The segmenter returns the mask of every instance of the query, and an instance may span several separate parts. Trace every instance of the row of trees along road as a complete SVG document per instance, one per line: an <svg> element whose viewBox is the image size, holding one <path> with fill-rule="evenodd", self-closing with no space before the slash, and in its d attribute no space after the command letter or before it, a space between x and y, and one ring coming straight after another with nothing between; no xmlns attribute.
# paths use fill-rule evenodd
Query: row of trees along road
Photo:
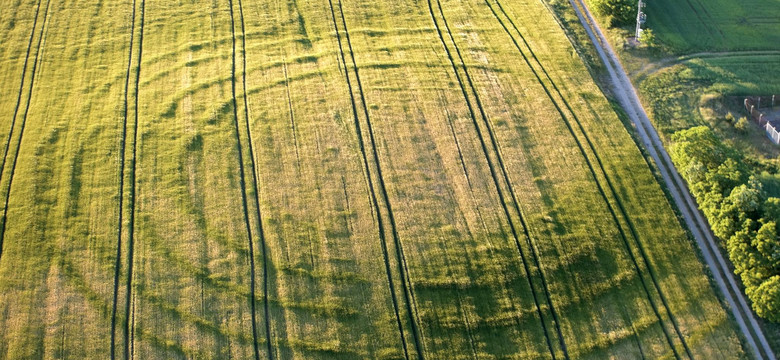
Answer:
<svg viewBox="0 0 780 360"><path fill-rule="evenodd" d="M756 313L760 316L774 322L780 322L780 242L777 223L780 219L780 198L769 196L764 190L762 184L746 164L749 160L736 150L723 143L711 129L704 125L679 131L672 136L671 158L687 181L703 212L712 226L713 233L722 240L734 265L736 274L740 276Z"/></svg>

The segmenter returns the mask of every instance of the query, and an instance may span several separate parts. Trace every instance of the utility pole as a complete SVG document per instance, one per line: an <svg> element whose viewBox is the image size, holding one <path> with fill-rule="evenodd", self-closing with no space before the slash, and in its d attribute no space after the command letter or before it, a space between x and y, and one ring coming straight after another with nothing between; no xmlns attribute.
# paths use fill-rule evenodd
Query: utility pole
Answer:
<svg viewBox="0 0 780 360"><path fill-rule="evenodd" d="M637 41L639 41L641 37L642 31L642 25L644 25L646 21L646 15L642 10L645 5L643 1L644 0L638 0L638 7L636 27L636 31L635 36Z"/></svg>

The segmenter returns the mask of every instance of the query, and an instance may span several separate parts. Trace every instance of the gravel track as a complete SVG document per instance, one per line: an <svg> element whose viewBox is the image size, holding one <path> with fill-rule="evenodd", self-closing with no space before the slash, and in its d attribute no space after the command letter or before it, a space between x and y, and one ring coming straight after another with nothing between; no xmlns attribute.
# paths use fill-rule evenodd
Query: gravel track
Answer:
<svg viewBox="0 0 780 360"><path fill-rule="evenodd" d="M745 339L756 357L760 359L775 359L775 356L738 285L717 245L708 223L698 209L693 198L679 174L674 167L668 154L665 149L658 133L650 121L626 72L587 6L580 0L569 0L579 19L609 72L609 79L617 99L630 118L644 147L656 164L665 183L675 203L680 210L686 223L702 252L702 256L710 270L717 285L726 300Z"/></svg>

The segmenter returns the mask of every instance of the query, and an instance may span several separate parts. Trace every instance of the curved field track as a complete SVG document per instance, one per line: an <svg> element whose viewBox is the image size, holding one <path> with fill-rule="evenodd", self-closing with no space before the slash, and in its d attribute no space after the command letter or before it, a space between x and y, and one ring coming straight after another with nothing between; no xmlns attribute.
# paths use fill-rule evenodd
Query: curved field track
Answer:
<svg viewBox="0 0 780 360"><path fill-rule="evenodd" d="M691 242L644 158L545 4L537 0L342 1L338 0L216 0L209 2L176 2L152 0L22 0L2 5L0 27L0 151L7 153L0 169L0 237L0 359L54 358L115 359L321 359L344 358L419 359L512 358L543 359L666 358L733 359L749 356L728 313L720 303Z"/></svg>

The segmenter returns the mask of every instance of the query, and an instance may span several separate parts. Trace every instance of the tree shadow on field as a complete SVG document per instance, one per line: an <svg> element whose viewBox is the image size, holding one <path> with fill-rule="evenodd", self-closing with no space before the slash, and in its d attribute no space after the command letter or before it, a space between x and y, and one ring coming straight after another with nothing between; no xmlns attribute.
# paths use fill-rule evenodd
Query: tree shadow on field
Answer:
<svg viewBox="0 0 780 360"><path fill-rule="evenodd" d="M70 167L70 185L68 206L67 217L74 217L78 216L80 193L81 195L82 181L81 177L83 170L83 156L85 151L83 146L80 146L78 151L72 156Z"/></svg>

